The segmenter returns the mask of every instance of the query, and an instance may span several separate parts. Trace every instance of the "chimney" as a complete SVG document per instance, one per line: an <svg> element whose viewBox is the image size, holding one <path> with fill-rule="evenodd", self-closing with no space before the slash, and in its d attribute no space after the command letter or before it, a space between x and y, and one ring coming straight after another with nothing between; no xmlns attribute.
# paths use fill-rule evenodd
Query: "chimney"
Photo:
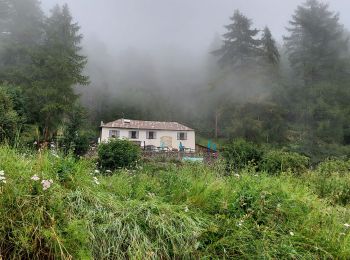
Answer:
<svg viewBox="0 0 350 260"><path fill-rule="evenodd" d="M103 120L102 122L101 120L101 126L105 125L104 124Z"/></svg>

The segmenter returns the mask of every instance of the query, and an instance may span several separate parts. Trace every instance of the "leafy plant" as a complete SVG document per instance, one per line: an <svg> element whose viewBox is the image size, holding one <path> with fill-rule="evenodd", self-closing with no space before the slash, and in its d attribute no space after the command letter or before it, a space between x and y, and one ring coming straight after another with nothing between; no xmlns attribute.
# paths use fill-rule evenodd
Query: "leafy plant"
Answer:
<svg viewBox="0 0 350 260"><path fill-rule="evenodd" d="M250 164L257 165L260 161L262 156L262 152L256 145L251 142L246 141L242 139L238 139L224 146L223 149L222 155L225 159L229 167L237 170L245 167Z"/></svg>
<svg viewBox="0 0 350 260"><path fill-rule="evenodd" d="M140 154L141 152L139 147L131 142L127 140L114 139L107 143L103 143L99 145L98 150L98 160L99 164L103 169L114 170L120 168L130 167L135 165L140 158Z"/></svg>
<svg viewBox="0 0 350 260"><path fill-rule="evenodd" d="M279 150L271 150L264 154L260 164L259 169L268 173L269 174L278 174L286 171L290 171L296 174L300 174L305 171L308 167L310 162L308 157L302 155L295 152L290 152Z"/></svg>

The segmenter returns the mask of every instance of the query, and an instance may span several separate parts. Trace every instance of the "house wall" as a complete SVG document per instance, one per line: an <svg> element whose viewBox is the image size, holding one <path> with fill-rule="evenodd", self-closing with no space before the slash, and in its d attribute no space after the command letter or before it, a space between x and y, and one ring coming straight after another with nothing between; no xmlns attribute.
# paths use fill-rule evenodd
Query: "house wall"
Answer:
<svg viewBox="0 0 350 260"><path fill-rule="evenodd" d="M127 129L102 127L101 132L101 141L104 142L108 141L109 137L109 130L116 130L120 131L120 137L118 137L122 139L124 138L129 139L129 131L135 131L133 130L139 131L138 139L130 139L133 141L142 141L142 147L145 141L145 145L153 145L160 148L162 137L171 137L172 141L172 147L168 148L174 148L179 149L180 141L185 148L190 148L195 150L195 131L179 131L157 130L148 130L156 132L156 139L147 139L146 137L147 130ZM187 140L177 140L177 132L187 132Z"/></svg>

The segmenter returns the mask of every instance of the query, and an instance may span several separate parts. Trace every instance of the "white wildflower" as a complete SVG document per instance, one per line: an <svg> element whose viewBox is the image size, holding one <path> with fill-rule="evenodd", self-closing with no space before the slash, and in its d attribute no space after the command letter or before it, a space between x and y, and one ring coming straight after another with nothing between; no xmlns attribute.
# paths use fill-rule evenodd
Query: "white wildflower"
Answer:
<svg viewBox="0 0 350 260"><path fill-rule="evenodd" d="M290 231L289 234L292 236L294 236L294 232Z"/></svg>
<svg viewBox="0 0 350 260"><path fill-rule="evenodd" d="M42 180L41 184L43 185L43 190L47 190L52 185L53 181L51 179L49 180Z"/></svg>
<svg viewBox="0 0 350 260"><path fill-rule="evenodd" d="M98 177L93 177L93 182L94 180L95 184L99 185L100 183L97 178Z"/></svg>
<svg viewBox="0 0 350 260"><path fill-rule="evenodd" d="M99 174L100 172L100 171L96 169L94 172L94 173Z"/></svg>
<svg viewBox="0 0 350 260"><path fill-rule="evenodd" d="M149 191L147 195L152 198L155 197L155 194L150 192Z"/></svg>
<svg viewBox="0 0 350 260"><path fill-rule="evenodd" d="M112 171L110 170L106 170L106 173L112 173Z"/></svg>
<svg viewBox="0 0 350 260"><path fill-rule="evenodd" d="M350 224L346 223L343 225L347 228L349 228L350 226Z"/></svg>
<svg viewBox="0 0 350 260"><path fill-rule="evenodd" d="M32 179L30 180L36 181L40 180L40 179L36 174L30 178Z"/></svg>
<svg viewBox="0 0 350 260"><path fill-rule="evenodd" d="M237 224L238 227L242 226L244 222L243 220L240 220Z"/></svg>
<svg viewBox="0 0 350 260"><path fill-rule="evenodd" d="M235 177L239 178L241 176L238 174L234 174Z"/></svg>
<svg viewBox="0 0 350 260"><path fill-rule="evenodd" d="M188 210L190 209L186 206L184 210L186 212L190 211Z"/></svg>
<svg viewBox="0 0 350 260"><path fill-rule="evenodd" d="M5 173L2 169L0 172L0 183L3 182L1 183L6 183L6 180Z"/></svg>

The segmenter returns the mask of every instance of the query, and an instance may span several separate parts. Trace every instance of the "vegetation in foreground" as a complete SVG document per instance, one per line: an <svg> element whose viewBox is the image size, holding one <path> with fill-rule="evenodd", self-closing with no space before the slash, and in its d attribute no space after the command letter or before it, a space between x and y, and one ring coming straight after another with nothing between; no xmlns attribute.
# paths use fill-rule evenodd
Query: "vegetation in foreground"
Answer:
<svg viewBox="0 0 350 260"><path fill-rule="evenodd" d="M193 164L174 165L148 162L134 170L118 170L106 176L98 171L93 161L59 156L50 152L37 153L22 153L2 145L0 149L0 254L4 259L73 258L118 259L122 258L143 259L160 258L164 259L177 258L305 258L309 259L326 258L350 258L350 221L349 208L350 196L349 161L326 161L315 169L301 174L290 171L271 176L267 173L257 172L252 168L245 168L228 175L223 164L208 166Z"/></svg>

